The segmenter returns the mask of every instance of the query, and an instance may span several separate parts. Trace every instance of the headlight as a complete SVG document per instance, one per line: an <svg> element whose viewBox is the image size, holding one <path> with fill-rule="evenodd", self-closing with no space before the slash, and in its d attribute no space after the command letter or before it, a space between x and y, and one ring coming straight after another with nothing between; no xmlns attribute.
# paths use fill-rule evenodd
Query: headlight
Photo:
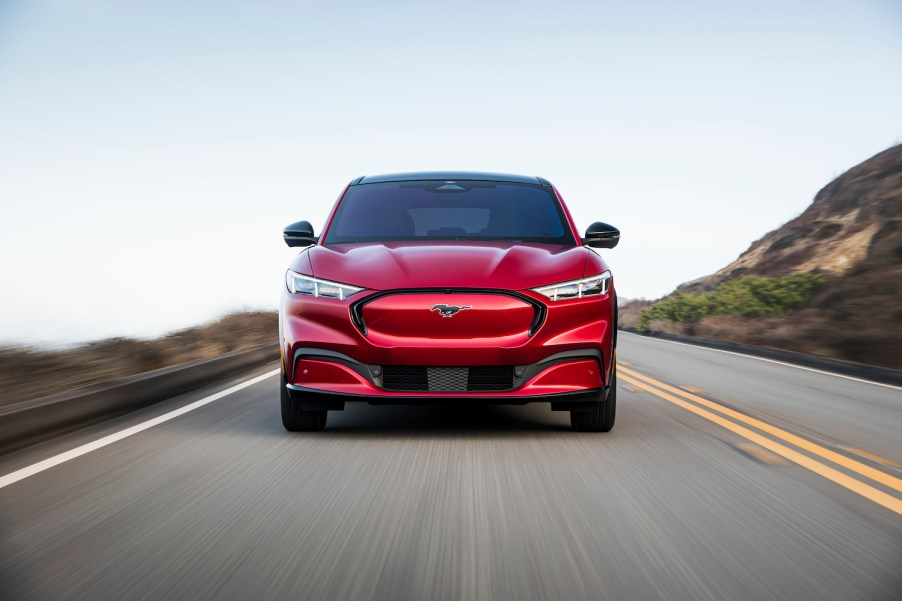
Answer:
<svg viewBox="0 0 902 601"><path fill-rule="evenodd" d="M358 292L364 290L364 288L347 285L315 278L299 274L289 270L286 274L286 282L288 290L292 293L310 295L316 297L325 297L341 299L342 300Z"/></svg>
<svg viewBox="0 0 902 601"><path fill-rule="evenodd" d="M562 299L579 298L587 296L594 296L606 294L608 290L611 277L611 273L607 271L602 274L581 279L532 289L532 290L549 298L554 301Z"/></svg>

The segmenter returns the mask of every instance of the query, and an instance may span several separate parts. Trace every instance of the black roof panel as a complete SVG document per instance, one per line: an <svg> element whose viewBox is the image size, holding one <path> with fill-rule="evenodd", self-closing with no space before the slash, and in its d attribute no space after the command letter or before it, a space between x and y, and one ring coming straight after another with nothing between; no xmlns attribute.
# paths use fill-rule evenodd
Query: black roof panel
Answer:
<svg viewBox="0 0 902 601"><path fill-rule="evenodd" d="M417 172L364 176L355 180L351 185L363 184L410 181L442 180L455 181L487 181L541 184L545 184L544 180L536 177L508 174L464 171L436 171L432 172Z"/></svg>

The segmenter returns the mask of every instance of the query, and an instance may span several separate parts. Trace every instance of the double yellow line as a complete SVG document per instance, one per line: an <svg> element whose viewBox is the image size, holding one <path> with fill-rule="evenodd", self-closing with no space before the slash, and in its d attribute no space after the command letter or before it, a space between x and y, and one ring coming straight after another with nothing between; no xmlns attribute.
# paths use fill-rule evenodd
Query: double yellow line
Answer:
<svg viewBox="0 0 902 601"><path fill-rule="evenodd" d="M788 460L901 515L902 511L902 500L793 449L770 438L737 423L737 421L749 426L896 491L902 493L902 480L891 475L823 447L803 438L764 422L699 396L671 386L619 364L618 377L635 387L655 395L716 424Z"/></svg>

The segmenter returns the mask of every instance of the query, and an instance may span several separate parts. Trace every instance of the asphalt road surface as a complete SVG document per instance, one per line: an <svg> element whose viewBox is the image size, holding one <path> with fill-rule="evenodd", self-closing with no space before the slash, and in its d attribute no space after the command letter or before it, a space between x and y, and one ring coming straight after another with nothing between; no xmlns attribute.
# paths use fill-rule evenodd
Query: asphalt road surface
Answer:
<svg viewBox="0 0 902 601"><path fill-rule="evenodd" d="M105 423L0 458L0 599L251 599L525 599L902 600L902 390L749 357L624 334L620 336L617 427L609 434L572 433L567 415L542 407L355 407L332 415L325 433L289 434L280 425L275 375L212 399L210 395L274 370L274 365Z"/></svg>

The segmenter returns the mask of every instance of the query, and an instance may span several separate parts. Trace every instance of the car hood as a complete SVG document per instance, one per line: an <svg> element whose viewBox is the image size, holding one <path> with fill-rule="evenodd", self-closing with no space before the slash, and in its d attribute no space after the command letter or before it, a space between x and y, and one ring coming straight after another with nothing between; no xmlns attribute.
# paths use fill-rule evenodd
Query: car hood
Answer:
<svg viewBox="0 0 902 601"><path fill-rule="evenodd" d="M537 244L453 242L444 243L390 242L374 244L343 244L311 247L306 254L315 277L377 290L405 288L487 288L517 290L541 286L583 277L589 251L582 247Z"/></svg>

